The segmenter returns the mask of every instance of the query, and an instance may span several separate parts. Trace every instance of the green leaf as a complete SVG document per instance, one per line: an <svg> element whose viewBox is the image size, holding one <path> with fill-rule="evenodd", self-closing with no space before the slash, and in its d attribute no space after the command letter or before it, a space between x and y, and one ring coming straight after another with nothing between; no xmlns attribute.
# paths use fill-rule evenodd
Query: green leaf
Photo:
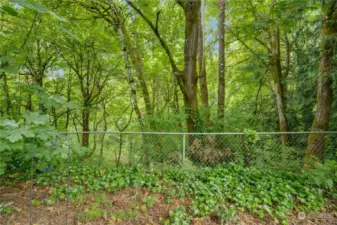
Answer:
<svg viewBox="0 0 337 225"><path fill-rule="evenodd" d="M0 175L3 175L5 173L5 169L7 165L5 162L0 161Z"/></svg>
<svg viewBox="0 0 337 225"><path fill-rule="evenodd" d="M35 135L33 131L32 131L27 127L21 127L19 130L22 135L28 138L35 137Z"/></svg>
<svg viewBox="0 0 337 225"><path fill-rule="evenodd" d="M55 205L56 203L56 199L54 198L50 198L48 199L47 200L47 205Z"/></svg>
<svg viewBox="0 0 337 225"><path fill-rule="evenodd" d="M17 132L14 132L9 136L6 138L12 143L14 143L18 141L23 139L23 138L20 132L16 131Z"/></svg>
<svg viewBox="0 0 337 225"><path fill-rule="evenodd" d="M326 181L328 188L332 189L330 188L333 188L333 185L334 183L332 179L329 179Z"/></svg>
<svg viewBox="0 0 337 225"><path fill-rule="evenodd" d="M5 6L0 7L0 9L2 9L1 11L13 16L17 16L18 14L18 13L15 9L8 5L3 5Z"/></svg>
<svg viewBox="0 0 337 225"><path fill-rule="evenodd" d="M18 70L17 69L13 67L6 66L1 68L0 67L0 72L4 72L10 74L14 74L18 73Z"/></svg>
<svg viewBox="0 0 337 225"><path fill-rule="evenodd" d="M53 95L48 98L52 100L53 100L58 103L61 104L62 104L66 103L66 99L62 96L57 95Z"/></svg>
<svg viewBox="0 0 337 225"><path fill-rule="evenodd" d="M66 18L59 16L55 13L51 11L48 12L58 20L64 22L69 22Z"/></svg>
<svg viewBox="0 0 337 225"><path fill-rule="evenodd" d="M38 3L31 3L25 0L11 0L11 2L16 3L26 8L32 9L33 10L39 13L46 13L50 11L47 8L42 5Z"/></svg>
<svg viewBox="0 0 337 225"><path fill-rule="evenodd" d="M77 103L71 102L67 102L66 105L67 108L72 109L79 109L82 107Z"/></svg>
<svg viewBox="0 0 337 225"><path fill-rule="evenodd" d="M73 34L65 28L63 26L56 24L56 27L60 30L66 33L67 34L73 39L79 40L79 38L75 35Z"/></svg>
<svg viewBox="0 0 337 225"><path fill-rule="evenodd" d="M0 62L3 62L1 63L6 62L13 61L14 58L10 56L2 56L4 57L0 57Z"/></svg>
<svg viewBox="0 0 337 225"><path fill-rule="evenodd" d="M49 120L49 116L47 115L42 115L37 112L33 112L27 111L24 114L24 118L25 118L27 123L29 124L33 124L40 125L47 124L45 123Z"/></svg>
<svg viewBox="0 0 337 225"><path fill-rule="evenodd" d="M22 150L24 146L22 142L10 143L9 144L8 140L4 139L0 139L0 152L5 152L3 151L10 150ZM2 155L4 153L0 154Z"/></svg>
<svg viewBox="0 0 337 225"><path fill-rule="evenodd" d="M16 121L7 119L4 120L0 122L0 126L5 127L18 128L19 126L18 122L17 124Z"/></svg>
<svg viewBox="0 0 337 225"><path fill-rule="evenodd" d="M39 206L41 203L41 201L37 200L32 200L32 202L31 202L33 206Z"/></svg>

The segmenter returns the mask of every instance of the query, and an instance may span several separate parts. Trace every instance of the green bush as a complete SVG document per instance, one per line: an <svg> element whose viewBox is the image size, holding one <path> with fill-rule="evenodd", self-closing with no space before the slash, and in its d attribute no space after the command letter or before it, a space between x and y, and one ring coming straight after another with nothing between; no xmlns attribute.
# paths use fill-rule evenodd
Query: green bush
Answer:
<svg viewBox="0 0 337 225"><path fill-rule="evenodd" d="M4 119L0 120L0 175L2 175L13 170L20 168L27 171L33 158L36 163L38 169L42 169L45 162L57 161L59 159L66 158L67 156L68 145L64 138L52 127L48 125L49 119L48 115L39 114L38 112L34 112L26 111L24 114L24 119L19 121Z"/></svg>

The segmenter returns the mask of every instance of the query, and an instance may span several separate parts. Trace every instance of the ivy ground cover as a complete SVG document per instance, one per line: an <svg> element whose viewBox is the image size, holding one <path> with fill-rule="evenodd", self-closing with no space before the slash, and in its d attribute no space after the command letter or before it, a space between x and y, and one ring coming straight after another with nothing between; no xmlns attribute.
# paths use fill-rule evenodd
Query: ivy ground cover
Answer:
<svg viewBox="0 0 337 225"><path fill-rule="evenodd" d="M95 168L84 166L78 166L72 167L68 170L57 170L46 173L37 173L33 184L32 217L39 224L44 224L41 211L46 211L46 215L53 214L58 218L55 223L64 224L66 216L69 224L198 224L291 224L299 222L306 224L315 224L315 215L326 215L320 224L332 224L336 222L336 205L334 205L336 194L336 188L327 189L310 183L307 176L303 175L248 168L244 168L231 164L212 168L202 168L195 171L172 169L118 168L120 169ZM19 223L26 224L29 218L27 206L29 202L29 181L22 180L28 175L20 174L14 174L9 177L1 179L0 209L1 213L1 220L9 224Z"/></svg>

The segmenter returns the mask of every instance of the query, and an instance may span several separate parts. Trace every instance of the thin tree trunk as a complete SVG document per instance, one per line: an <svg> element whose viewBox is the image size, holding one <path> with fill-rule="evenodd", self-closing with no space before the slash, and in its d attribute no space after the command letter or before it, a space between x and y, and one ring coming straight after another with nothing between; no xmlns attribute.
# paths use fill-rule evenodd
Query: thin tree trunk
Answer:
<svg viewBox="0 0 337 225"><path fill-rule="evenodd" d="M173 106L174 112L175 114L179 114L180 110L179 105L179 100L178 93L177 82L175 77L173 77L174 81L173 80L174 84L173 83L174 87L173 89L174 93L174 97Z"/></svg>
<svg viewBox="0 0 337 225"><path fill-rule="evenodd" d="M73 116L73 119L72 119L74 127L76 132L78 143L80 143L80 135L77 128L75 120L75 116Z"/></svg>
<svg viewBox="0 0 337 225"><path fill-rule="evenodd" d="M72 81L70 73L69 75L67 89L67 102L70 102L71 98L71 91ZM66 120L65 127L66 131L68 131L69 124L70 114L70 110L71 109L67 108L66 116Z"/></svg>
<svg viewBox="0 0 337 225"><path fill-rule="evenodd" d="M107 130L107 120L106 105L105 106L106 102L104 100L103 103L103 120L104 126L103 124L104 129L103 127L104 133L102 135L101 140L100 157L99 166L101 166L102 161L103 157L104 143L105 137L105 133Z"/></svg>
<svg viewBox="0 0 337 225"><path fill-rule="evenodd" d="M225 0L220 0L218 1L219 5L219 63L218 74L219 72L218 79L218 118L220 123L221 129L221 131L224 127L224 116L225 94Z"/></svg>
<svg viewBox="0 0 337 225"><path fill-rule="evenodd" d="M199 74L200 89L202 106L203 106L203 110L205 114L205 119L206 125L210 125L209 101L207 82L206 65L204 51L203 23L203 19L201 11L199 13L199 35L198 54Z"/></svg>
<svg viewBox="0 0 337 225"><path fill-rule="evenodd" d="M143 98L145 104L145 108L148 118L149 116L150 122L150 127L153 131L155 129L155 125L153 122L153 110L147 85L144 76L144 68L139 46L138 43L138 38L136 34L135 37L135 48L131 45L130 37L127 31L125 26L123 25L122 31L124 32L124 36L127 41L126 44L130 45L125 47L129 53L131 57L131 60L135 69L137 73L139 82L141 87Z"/></svg>
<svg viewBox="0 0 337 225"><path fill-rule="evenodd" d="M99 134L94 133L93 136L93 147L91 151L88 155L87 158L89 158L93 155L96 150L97 146L97 135ZM98 123L97 118L97 112L95 112L94 117L93 127L93 131L97 131L99 121Z"/></svg>
<svg viewBox="0 0 337 225"><path fill-rule="evenodd" d="M88 106L84 106L86 107L82 110L82 141L81 145L87 147L89 146L89 134L88 132L90 131L89 124L90 114Z"/></svg>
<svg viewBox="0 0 337 225"><path fill-rule="evenodd" d="M32 96L30 92L29 91L27 98L27 104L25 106L25 110L29 111L33 111L32 98ZM28 86L29 84L29 77L27 74L25 77L25 81Z"/></svg>
<svg viewBox="0 0 337 225"><path fill-rule="evenodd" d="M4 83L3 90L4 90L6 106L6 113L9 118L11 118L11 113L12 105L11 100L9 94L9 90L7 78L7 74L4 72L3 71L2 75Z"/></svg>
<svg viewBox="0 0 337 225"><path fill-rule="evenodd" d="M119 147L118 156L115 155L116 165L116 167L118 167L120 162L121 155L123 146L123 135L124 134L120 133L119 140Z"/></svg>
<svg viewBox="0 0 337 225"><path fill-rule="evenodd" d="M125 33L126 32L122 30L123 28L123 26L118 26L117 29L117 33L118 31L120 41L122 46L122 50L125 64L125 66L127 70L129 81L129 85L130 87L132 104L137 116L140 127L142 131L144 131L144 127L143 122L142 115L138 105L136 93L135 83L134 80L131 67L129 63L129 60L127 52L128 41L124 35Z"/></svg>
<svg viewBox="0 0 337 225"><path fill-rule="evenodd" d="M277 26L274 28L272 28L271 47L272 54L271 57L271 64L272 80L271 84L275 95L276 100L279 119L279 124L280 132L287 132L288 130L287 120L285 114L285 106L284 101L283 90L281 82L282 71L281 68L280 45L279 28L278 26ZM283 145L287 145L287 137L285 133L281 134L281 140Z"/></svg>
<svg viewBox="0 0 337 225"><path fill-rule="evenodd" d="M58 125L58 117L57 116L55 107L51 107L51 113L53 117L53 124L56 129L57 129Z"/></svg>
<svg viewBox="0 0 337 225"><path fill-rule="evenodd" d="M291 57L292 47L292 42L291 44L288 38L287 34L285 34L284 37L285 37L286 51L285 68L285 70L283 74L283 77L287 78L289 74L290 70ZM286 93L286 85L284 85L284 93Z"/></svg>
<svg viewBox="0 0 337 225"><path fill-rule="evenodd" d="M37 58L38 68L35 75L34 74L35 84L38 85L39 87L43 87L43 81L44 73L42 63L41 52L40 39L37 39L37 46L36 44L37 50L36 48L37 54ZM39 110L40 110L45 113L46 113L47 110L42 103L40 103L38 104Z"/></svg>
<svg viewBox="0 0 337 225"><path fill-rule="evenodd" d="M323 6L323 21L321 35L321 51L319 67L319 74L317 82L317 101L315 117L312 126L313 133L311 133L308 139L308 144L306 154L306 161L313 157L320 159L322 159L324 152L324 134L314 133L315 132L323 132L328 130L333 97L332 83L333 69L333 58L337 52L336 38L337 32L337 1L333 1L329 0Z"/></svg>

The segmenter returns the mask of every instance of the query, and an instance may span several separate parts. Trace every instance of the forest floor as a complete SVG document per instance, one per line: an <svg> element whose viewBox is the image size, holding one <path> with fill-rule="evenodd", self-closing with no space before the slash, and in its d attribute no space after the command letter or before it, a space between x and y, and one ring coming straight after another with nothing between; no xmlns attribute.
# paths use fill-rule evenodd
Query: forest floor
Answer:
<svg viewBox="0 0 337 225"><path fill-rule="evenodd" d="M102 225L107 224L116 225L122 224L126 225L130 224L149 225L169 224L169 211L180 206L188 206L192 200L187 198L178 198L173 196L169 201L160 193L155 193L150 189L129 187L113 193L106 191L101 191L94 193L87 193L82 196L81 200L76 202L63 200L55 200L55 202L48 201L52 191L50 187L44 186L35 186L33 190L33 198L38 200L33 203L31 211L32 224L38 225L75 224L79 225L82 224ZM4 185L0 186L0 207L2 202L13 202L8 213L0 215L0 225L20 225L29 224L29 215L30 183L21 181L13 185ZM336 210L337 202L329 202L323 212L299 216L297 212L287 214L289 224L312 225L332 225L337 224L337 214ZM249 213L244 212L235 215L228 224L255 225L277 224L271 218L267 217L261 219ZM209 216L197 218L192 218L191 224L198 225L211 225L221 224L218 218L214 213ZM303 216L306 218L298 219Z"/></svg>

